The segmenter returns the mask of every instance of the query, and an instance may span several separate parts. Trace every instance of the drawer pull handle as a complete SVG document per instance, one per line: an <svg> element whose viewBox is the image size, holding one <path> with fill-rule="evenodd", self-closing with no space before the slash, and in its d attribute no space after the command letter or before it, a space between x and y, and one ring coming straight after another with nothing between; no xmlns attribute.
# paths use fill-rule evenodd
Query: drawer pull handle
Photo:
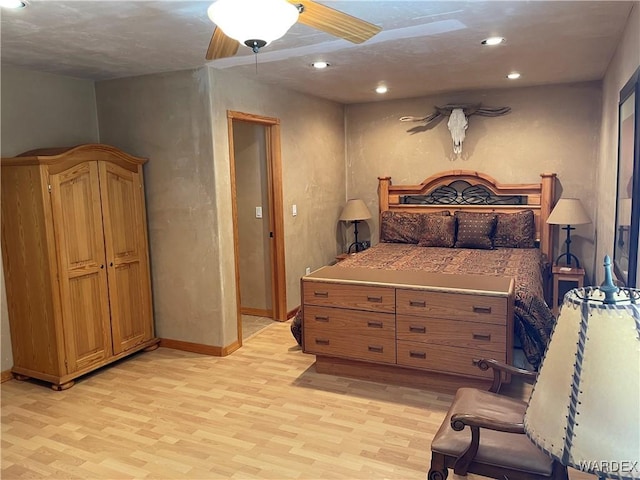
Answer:
<svg viewBox="0 0 640 480"><path fill-rule="evenodd" d="M368 346L368 351L378 353L383 353L383 346L371 345Z"/></svg>
<svg viewBox="0 0 640 480"><path fill-rule="evenodd" d="M425 352L415 351L411 351L410 350L409 355L411 358L415 358L426 359L426 354Z"/></svg>
<svg viewBox="0 0 640 480"><path fill-rule="evenodd" d="M329 321L329 317L327 316L318 316L318 315L314 317L316 321L323 322L327 322Z"/></svg>
<svg viewBox="0 0 640 480"><path fill-rule="evenodd" d="M383 328L383 322L369 321L368 320L367 325L368 327L373 328Z"/></svg>
<svg viewBox="0 0 640 480"><path fill-rule="evenodd" d="M478 334L474 333L473 335L473 339L475 340L479 340L490 341L491 339L491 334Z"/></svg>
<svg viewBox="0 0 640 480"><path fill-rule="evenodd" d="M317 338L316 337L315 342L318 345L329 345L330 343L331 342L327 339Z"/></svg>
<svg viewBox="0 0 640 480"><path fill-rule="evenodd" d="M314 291L314 295L315 297L319 297L328 298L328 292L326 291Z"/></svg>
<svg viewBox="0 0 640 480"><path fill-rule="evenodd" d="M381 303L382 301L382 296L367 296L367 300L370 302Z"/></svg>
<svg viewBox="0 0 640 480"><path fill-rule="evenodd" d="M409 305L413 307L426 307L426 301L415 301L411 300L410 302L409 300Z"/></svg>
<svg viewBox="0 0 640 480"><path fill-rule="evenodd" d="M409 327L409 331L412 333L426 333L426 327L422 326L416 326L412 325Z"/></svg>
<svg viewBox="0 0 640 480"><path fill-rule="evenodd" d="M473 306L473 312L476 313L487 313L487 314L492 312L492 308L490 307L477 306Z"/></svg>

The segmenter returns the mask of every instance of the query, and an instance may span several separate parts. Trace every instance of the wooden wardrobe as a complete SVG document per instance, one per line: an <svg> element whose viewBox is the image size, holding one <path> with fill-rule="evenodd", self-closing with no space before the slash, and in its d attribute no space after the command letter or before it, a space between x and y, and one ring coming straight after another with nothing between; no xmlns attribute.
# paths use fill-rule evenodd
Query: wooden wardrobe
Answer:
<svg viewBox="0 0 640 480"><path fill-rule="evenodd" d="M12 370L17 378L34 377L51 383L55 390L72 387L75 378L142 349L156 349L159 340L154 337L142 166L147 160L132 156L110 146L99 144L87 144L74 147L36 150L1 160L1 209L2 249L14 364Z"/></svg>

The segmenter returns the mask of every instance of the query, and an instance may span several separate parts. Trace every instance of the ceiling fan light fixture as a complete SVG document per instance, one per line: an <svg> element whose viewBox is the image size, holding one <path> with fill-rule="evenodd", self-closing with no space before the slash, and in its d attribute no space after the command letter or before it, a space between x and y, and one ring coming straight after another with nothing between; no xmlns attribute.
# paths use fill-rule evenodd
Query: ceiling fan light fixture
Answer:
<svg viewBox="0 0 640 480"><path fill-rule="evenodd" d="M0 0L0 7L8 9L20 9L26 7L26 2L18 0Z"/></svg>
<svg viewBox="0 0 640 480"><path fill-rule="evenodd" d="M297 7L286 0L216 0L208 9L208 15L212 22L224 32L224 34L251 48L256 52L260 48L281 37L295 24L298 19L299 12Z"/></svg>

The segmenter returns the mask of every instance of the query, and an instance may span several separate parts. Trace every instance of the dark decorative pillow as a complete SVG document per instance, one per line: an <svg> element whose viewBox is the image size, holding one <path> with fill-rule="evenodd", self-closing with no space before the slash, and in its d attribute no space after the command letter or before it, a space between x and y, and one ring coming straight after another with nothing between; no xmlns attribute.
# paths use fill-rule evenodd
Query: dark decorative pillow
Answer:
<svg viewBox="0 0 640 480"><path fill-rule="evenodd" d="M492 213L481 213L457 211L455 215L457 219L457 233L455 245L456 248L468 248L493 249L493 238L496 222L496 214Z"/></svg>
<svg viewBox="0 0 640 480"><path fill-rule="evenodd" d="M428 214L422 213L400 212L384 211L381 216L380 235L380 242L389 243L398 243L417 244L422 236L423 226L425 218L433 215L436 216L449 215L448 210L441 213Z"/></svg>
<svg viewBox="0 0 640 480"><path fill-rule="evenodd" d="M502 213L497 214L497 220L494 238L494 247L520 248L535 248L535 229L534 214L532 210L523 210L525 211L510 214Z"/></svg>
<svg viewBox="0 0 640 480"><path fill-rule="evenodd" d="M418 244L419 246L430 247L453 247L455 242L456 218L453 216L429 215L424 218L423 234Z"/></svg>

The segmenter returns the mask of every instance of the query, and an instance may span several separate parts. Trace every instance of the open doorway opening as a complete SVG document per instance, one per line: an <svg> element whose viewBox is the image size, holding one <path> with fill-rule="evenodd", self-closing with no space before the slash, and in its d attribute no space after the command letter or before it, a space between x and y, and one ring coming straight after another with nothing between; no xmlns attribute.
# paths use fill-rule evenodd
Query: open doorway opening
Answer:
<svg viewBox="0 0 640 480"><path fill-rule="evenodd" d="M241 346L243 338L263 326L265 321L273 320L286 321L286 288L284 258L284 234L279 119L239 112L228 111L233 226L234 232L234 254L236 277L238 329L238 342Z"/></svg>

